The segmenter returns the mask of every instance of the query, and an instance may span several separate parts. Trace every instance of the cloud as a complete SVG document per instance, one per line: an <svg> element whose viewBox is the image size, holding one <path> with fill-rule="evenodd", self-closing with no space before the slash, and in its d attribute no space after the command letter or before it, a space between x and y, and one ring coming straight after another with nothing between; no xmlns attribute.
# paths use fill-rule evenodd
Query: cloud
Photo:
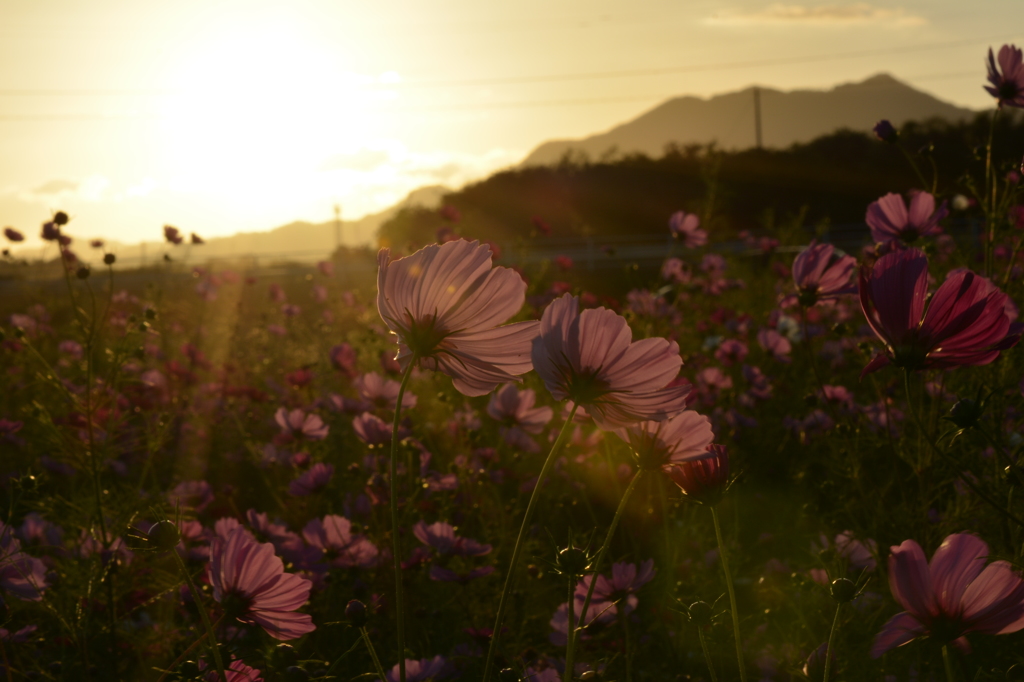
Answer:
<svg viewBox="0 0 1024 682"><path fill-rule="evenodd" d="M344 169L359 170L371 170L385 163L390 159L390 155L387 151L368 149L364 148L354 152L333 155L325 160L320 167L321 171Z"/></svg>
<svg viewBox="0 0 1024 682"><path fill-rule="evenodd" d="M33 189L32 193L38 195L57 195L66 192L74 192L79 188L79 183L74 182L67 180L56 179L47 182Z"/></svg>
<svg viewBox="0 0 1024 682"><path fill-rule="evenodd" d="M761 9L748 10L734 9L721 11L707 18L704 23L714 25L743 26L766 25L814 26L829 25L836 26L859 25L916 26L927 24L927 20L923 17L907 13L903 9L877 7L867 3L835 4L810 6L790 4L775 3Z"/></svg>

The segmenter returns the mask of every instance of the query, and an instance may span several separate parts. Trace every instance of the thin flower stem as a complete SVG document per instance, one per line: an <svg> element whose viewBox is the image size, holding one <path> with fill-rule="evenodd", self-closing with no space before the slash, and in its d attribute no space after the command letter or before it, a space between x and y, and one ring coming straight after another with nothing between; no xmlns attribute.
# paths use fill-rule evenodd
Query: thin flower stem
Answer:
<svg viewBox="0 0 1024 682"><path fill-rule="evenodd" d="M399 654L399 682L406 682L405 649L405 618L404 590L401 563L401 553L398 520L397 479L398 433L403 398L413 368L419 358L414 354L404 372L398 393L393 422L390 464L390 506L392 547L395 575L395 590L397 617L397 635Z"/></svg>
<svg viewBox="0 0 1024 682"><path fill-rule="evenodd" d="M729 596L737 659L740 674L741 682L746 682L746 670L744 664L737 606L733 582L729 568L727 556L716 508L712 505L710 509L712 516L721 560Z"/></svg>
<svg viewBox="0 0 1024 682"><path fill-rule="evenodd" d="M995 125L1000 110L998 106L993 113L990 124L989 136L986 148L985 185L985 195L984 199L986 216L988 223L988 235L985 246L985 277L992 277L992 254L994 246L995 232L996 194L996 183L992 166L992 153Z"/></svg>
<svg viewBox="0 0 1024 682"><path fill-rule="evenodd" d="M564 678L564 682L573 682L574 672L572 650L575 639L572 634L575 628L575 614L574 610L575 590L577 579L575 575L569 577L569 586L567 606L567 647L566 664Z"/></svg>
<svg viewBox="0 0 1024 682"><path fill-rule="evenodd" d="M902 144L897 145L913 169L921 183L921 189L925 190L929 185L922 172L912 156ZM934 194L934 186L932 191Z"/></svg>
<svg viewBox="0 0 1024 682"><path fill-rule="evenodd" d="M539 474L528 504L512 555L500 600L486 659L482 682L488 682L491 675L493 660L504 617L511 588L522 550L523 542L533 516L540 490L550 469L561 450L571 431L577 408L575 403L545 461Z"/></svg>
<svg viewBox="0 0 1024 682"><path fill-rule="evenodd" d="M597 573L601 568L601 563L604 559L604 555L608 553L608 548L611 544L611 537L615 535L615 529L618 525L618 519L621 519L628 503L645 472L641 468L626 487L626 491L623 495L623 499L619 501L607 533L604 537L604 542L590 567L593 574L590 583L590 587L587 591L587 597L583 602L583 606L580 610L580 628L574 628L569 623L569 637L574 639L578 637L578 633L586 628L587 610L590 606L590 600L594 598L594 589L597 585ZM571 662L567 657L565 661L566 667Z"/></svg>
<svg viewBox="0 0 1024 682"><path fill-rule="evenodd" d="M367 628L365 626L360 628L360 632L363 640L372 658L377 674L380 678L381 682L383 682L387 679L377 654L370 638Z"/></svg>
<svg viewBox="0 0 1024 682"><path fill-rule="evenodd" d="M712 682L717 682L717 677L706 641L702 626L698 626L698 634L700 643L705 657L706 663L708 667Z"/></svg>
<svg viewBox="0 0 1024 682"><path fill-rule="evenodd" d="M199 645L209 636L209 632L205 632L177 657L168 667L158 679L157 682L164 682L168 675L171 675L181 662ZM215 628L222 619L221 617L214 625Z"/></svg>
<svg viewBox="0 0 1024 682"><path fill-rule="evenodd" d="M839 618L842 607L842 603L838 602L826 649L824 672L823 678L824 682L829 682L831 678L830 679L832 657L832 653L834 649L834 641L838 626Z"/></svg>
<svg viewBox="0 0 1024 682"><path fill-rule="evenodd" d="M952 664L948 648L948 645L943 645L942 650L942 654L947 682L955 682L955 676L953 671Z"/></svg>
<svg viewBox="0 0 1024 682"><path fill-rule="evenodd" d="M977 428L991 445L993 449L1004 463L1011 474L1015 476L1020 484L1024 487L1024 474L1010 457L1010 456L988 431L979 424L975 424L975 428Z"/></svg>
<svg viewBox="0 0 1024 682"><path fill-rule="evenodd" d="M222 682L227 682L224 666L216 639L214 629L202 600L202 595L196 586L185 564L175 548L171 551L180 569L191 592L198 611L206 629L217 672Z"/></svg>
<svg viewBox="0 0 1024 682"><path fill-rule="evenodd" d="M920 420L913 402L910 387L910 370L904 370L904 385L907 396L908 408L913 420L933 452L948 460L955 468L956 463L950 455L939 447L929 432L925 430ZM1024 528L1024 521L1006 509L985 493L972 481L956 468L954 472L961 482L979 497L1007 519Z"/></svg>

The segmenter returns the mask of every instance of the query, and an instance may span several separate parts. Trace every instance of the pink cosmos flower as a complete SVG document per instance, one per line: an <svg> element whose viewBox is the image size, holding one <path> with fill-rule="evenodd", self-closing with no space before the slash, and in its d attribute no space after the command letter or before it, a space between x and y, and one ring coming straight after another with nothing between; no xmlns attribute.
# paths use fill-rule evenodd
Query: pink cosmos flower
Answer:
<svg viewBox="0 0 1024 682"><path fill-rule="evenodd" d="M293 496L308 496L320 490L326 486L332 478L334 471L334 466L329 464L320 463L316 463L301 475L290 483L289 488L289 493Z"/></svg>
<svg viewBox="0 0 1024 682"><path fill-rule="evenodd" d="M24 240L24 235L20 232L10 227L5 227L4 230L4 234L7 239L12 242L20 242Z"/></svg>
<svg viewBox="0 0 1024 682"><path fill-rule="evenodd" d="M256 542L244 528L238 527L231 531L226 540L217 538L213 541L208 576L213 588L214 599L222 604L227 616L245 623L259 625L272 636L281 640L294 639L315 630L310 615L295 612L307 601L312 582L296 575L285 573L282 560L275 555L273 544Z"/></svg>
<svg viewBox="0 0 1024 682"><path fill-rule="evenodd" d="M194 480L192 481L184 481L175 486L168 494L168 501L173 506L179 505L185 508L191 508L198 512L202 512L215 498L210 484L204 480Z"/></svg>
<svg viewBox="0 0 1024 682"><path fill-rule="evenodd" d="M776 361L787 363L791 361L790 354L792 350L792 345L790 341L774 329L764 328L759 331L757 337L760 346L772 356Z"/></svg>
<svg viewBox="0 0 1024 682"><path fill-rule="evenodd" d="M709 419L691 410L685 410L663 421L647 421L616 430L616 435L629 444L633 451L639 467L644 470L655 470L691 459L706 456L708 447L715 437Z"/></svg>
<svg viewBox="0 0 1024 682"><path fill-rule="evenodd" d="M684 263L681 259L672 257L666 260L663 264L661 271L661 275L663 279L681 284L686 284L690 282L692 278L692 274L689 269L688 265Z"/></svg>
<svg viewBox="0 0 1024 682"><path fill-rule="evenodd" d="M742 363L745 359L749 351L745 343L735 339L727 339L720 344L715 352L715 358L719 360L723 365L728 366L735 364Z"/></svg>
<svg viewBox="0 0 1024 682"><path fill-rule="evenodd" d="M346 343L342 343L332 348L329 354L330 360L333 366L338 370L351 375L355 373L355 366L357 362L357 354L350 344Z"/></svg>
<svg viewBox="0 0 1024 682"><path fill-rule="evenodd" d="M394 410L397 403L398 394L400 389L400 383L390 379L386 379L376 372L369 372L357 378L354 382L362 399L376 407ZM415 407L417 400L416 396L407 390L403 397L403 409Z"/></svg>
<svg viewBox="0 0 1024 682"><path fill-rule="evenodd" d="M877 658L887 651L926 635L942 644L952 642L962 648L969 648L964 635L973 632L988 634L1008 634L1024 629L1024 582L1007 561L998 561L984 565L990 550L985 542L972 534L954 534L947 537L928 563L921 547L913 539L892 547L889 562L889 582L893 596L905 610L888 621L876 638L871 650L872 657Z"/></svg>
<svg viewBox="0 0 1024 682"><path fill-rule="evenodd" d="M242 661L238 659L232 659L225 663L225 674L226 682L263 682L264 679L260 670L253 668ZM206 682L221 682L221 678L217 671L204 659L200 659L198 666L201 671L206 671L202 678Z"/></svg>
<svg viewBox="0 0 1024 682"><path fill-rule="evenodd" d="M174 245L178 245L182 243L183 239L178 228L166 224L163 228L163 233L166 241Z"/></svg>
<svg viewBox="0 0 1024 682"><path fill-rule="evenodd" d="M1008 105L1015 107L1024 107L1024 58L1022 58L1022 50L1014 45L1003 45L999 51L998 60L1001 73L997 68L995 59L991 47L988 54L988 79L992 86L984 86L986 91L998 100L998 106Z"/></svg>
<svg viewBox="0 0 1024 682"><path fill-rule="evenodd" d="M834 245L828 244L818 244L813 240L808 247L797 256L793 264L792 273L798 292L797 297L789 297L783 301L783 305L791 305L797 302L806 307L810 307L821 301L834 300L841 296L856 293L856 285L849 281L856 268L856 259L848 255L837 256Z"/></svg>
<svg viewBox="0 0 1024 682"><path fill-rule="evenodd" d="M332 566L341 568L356 567L368 568L376 565L379 549L363 535L351 533L351 523L347 518L336 515L328 515L321 519L312 519L303 530L303 536L308 544L322 552L322 561Z"/></svg>
<svg viewBox="0 0 1024 682"><path fill-rule="evenodd" d="M877 261L872 269L863 266L860 275L860 300L862 310L871 328L887 346L862 371L862 377L890 363L910 370L943 369L964 365L982 365L992 363L1005 350L1017 344L1022 326L1015 322L1017 311L1010 298L988 280L966 269L952 270L936 291L925 312L927 296L927 257L918 249L908 249L887 254Z"/></svg>
<svg viewBox="0 0 1024 682"><path fill-rule="evenodd" d="M694 458L664 468L665 473L675 482L686 496L702 504L713 505L717 503L728 488L730 471L729 458L724 446L712 444L708 446L706 456Z"/></svg>
<svg viewBox="0 0 1024 682"><path fill-rule="evenodd" d="M428 525L422 519L413 528L413 534L423 544L433 548L443 555L472 556L484 556L492 551L491 545L482 544L474 540L456 535L454 527L445 522L438 522Z"/></svg>
<svg viewBox="0 0 1024 682"><path fill-rule="evenodd" d="M380 446L390 443L392 439L392 430L390 426L380 418L368 412L366 412L354 418L352 424L356 434L365 444L372 446Z"/></svg>
<svg viewBox="0 0 1024 682"><path fill-rule="evenodd" d="M0 521L0 591L23 600L38 601L42 599L42 593L47 586L45 565L42 561L22 552L20 543L14 536L13 529Z"/></svg>
<svg viewBox="0 0 1024 682"><path fill-rule="evenodd" d="M519 390L514 384L507 384L492 395L487 408L488 414L494 419L512 424L519 427L528 433L539 434L543 428L553 417L552 407L534 407L536 395L532 389Z"/></svg>
<svg viewBox="0 0 1024 682"><path fill-rule="evenodd" d="M431 659L406 659L405 663L406 671L406 682L429 682L436 679L440 679L447 671L447 664L444 658L439 655ZM399 664L395 664L391 670L386 673L387 682L397 682L400 678Z"/></svg>
<svg viewBox="0 0 1024 682"><path fill-rule="evenodd" d="M707 244L707 231L699 229L700 219L696 214L688 214L682 211L678 211L671 216L669 222L669 227L670 231L674 236L683 240L683 243L686 248L696 248Z"/></svg>
<svg viewBox="0 0 1024 682"><path fill-rule="evenodd" d="M518 273L508 268L492 266L491 250L488 246L459 239L445 244L427 246L411 256L391 261L389 248L378 253L378 311L392 332L398 336L399 350L397 358L404 369L414 357L425 367L450 375L456 389L468 396L484 395L499 385L531 370L530 343L537 334L538 322L530 321L498 326L520 311L525 299L526 284Z"/></svg>
<svg viewBox="0 0 1024 682"><path fill-rule="evenodd" d="M275 414L275 420L282 430L282 435L292 439L323 440L328 434L329 428L318 415L305 413L299 409L288 411L285 407L280 407Z"/></svg>
<svg viewBox="0 0 1024 682"><path fill-rule="evenodd" d="M623 562L613 564L610 579L604 575L598 575L592 598L591 607L600 610L603 603L617 603L625 615L635 610L638 603L636 592L653 579L656 573L653 564L653 559L648 559L638 567L636 564ZM587 575L576 586L575 595L584 599L589 589L593 575Z"/></svg>
<svg viewBox="0 0 1024 682"><path fill-rule="evenodd" d="M936 211L934 195L922 191L913 195L910 202L909 211L901 196L891 192L869 205L865 219L871 230L872 239L877 243L884 243L896 240L909 244L921 237L939 235L942 231L937 222L948 215L948 208L944 201Z"/></svg>
<svg viewBox="0 0 1024 682"><path fill-rule="evenodd" d="M629 325L623 317L605 308L586 309L580 314L578 298L566 294L549 305L543 313L539 335L533 342L533 363L548 389L557 400L571 400L585 408L600 428L610 430L643 420L663 420L685 409L690 386L667 387L677 376L682 362L676 342L660 338L650 338L633 342Z"/></svg>

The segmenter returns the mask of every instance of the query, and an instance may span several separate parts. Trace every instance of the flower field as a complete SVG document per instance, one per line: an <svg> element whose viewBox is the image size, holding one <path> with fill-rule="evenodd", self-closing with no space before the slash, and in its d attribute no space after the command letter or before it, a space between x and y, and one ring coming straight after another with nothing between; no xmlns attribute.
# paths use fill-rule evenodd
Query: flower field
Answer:
<svg viewBox="0 0 1024 682"><path fill-rule="evenodd" d="M673 239L649 282L611 294L590 292L567 255L539 265L518 262L515 250L461 237L458 211L442 208L436 244L377 253L374 280L340 259L278 275L232 266L186 268L173 261L145 271L123 271L101 244L78 246L72 219L60 211L44 222L42 235L60 248L60 277L0 298L0 680L348 680L427 681L1024 680L1024 361L1021 357L1024 221L1018 169L991 163L991 146L981 176L936 179L908 153L920 185L866 205L863 249L849 252L799 231L737 236L707 212L664 216ZM1006 45L989 62L989 89L1001 113L1024 105L1022 52ZM898 131L883 120L877 145L902 145ZM164 229L169 255L186 237L170 225ZM539 217L529 239L542 243L551 228Z"/></svg>

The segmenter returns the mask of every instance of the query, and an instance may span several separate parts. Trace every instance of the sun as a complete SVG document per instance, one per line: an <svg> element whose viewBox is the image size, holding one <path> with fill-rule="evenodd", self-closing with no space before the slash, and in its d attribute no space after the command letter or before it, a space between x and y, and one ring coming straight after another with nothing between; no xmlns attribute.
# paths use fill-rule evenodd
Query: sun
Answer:
<svg viewBox="0 0 1024 682"><path fill-rule="evenodd" d="M346 71L343 47L322 44L309 32L287 22L268 22L229 26L185 44L170 73L174 93L163 103L161 135L172 183L181 191L215 193L226 201L256 198L266 201L267 192L289 193L302 192L320 163L332 153L356 147L372 125L376 90L368 89L372 79Z"/></svg>

